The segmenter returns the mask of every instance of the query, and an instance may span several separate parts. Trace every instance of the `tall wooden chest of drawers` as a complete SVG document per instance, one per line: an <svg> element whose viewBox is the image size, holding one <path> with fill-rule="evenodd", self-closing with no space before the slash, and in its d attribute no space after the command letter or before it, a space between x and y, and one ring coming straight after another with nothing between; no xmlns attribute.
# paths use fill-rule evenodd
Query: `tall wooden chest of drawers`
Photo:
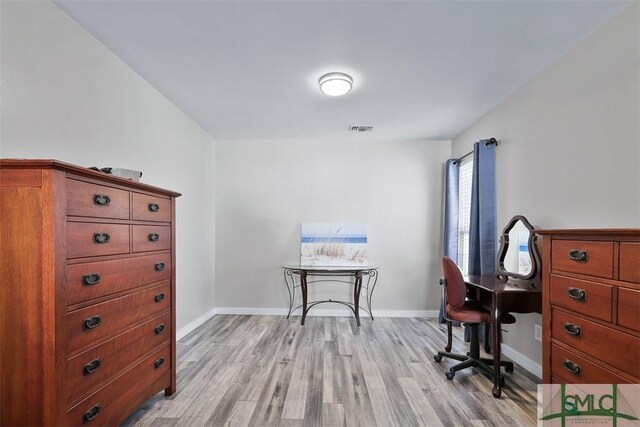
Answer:
<svg viewBox="0 0 640 427"><path fill-rule="evenodd" d="M143 402L162 390L168 395L175 393L175 198L177 193L52 160L24 160L2 159L0 166L0 425L111 425L120 423Z"/></svg>
<svg viewBox="0 0 640 427"><path fill-rule="evenodd" d="M588 383L640 383L640 229L574 229L570 230L536 230L543 238L543 382L583 384Z"/></svg>

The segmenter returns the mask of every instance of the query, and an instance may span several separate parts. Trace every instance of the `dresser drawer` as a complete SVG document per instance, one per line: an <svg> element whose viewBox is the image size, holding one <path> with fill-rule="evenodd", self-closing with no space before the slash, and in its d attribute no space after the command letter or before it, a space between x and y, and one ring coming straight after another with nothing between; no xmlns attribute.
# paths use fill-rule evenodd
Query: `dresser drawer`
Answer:
<svg viewBox="0 0 640 427"><path fill-rule="evenodd" d="M129 225L118 224L82 223L70 222L67 225L67 257L72 258L119 254L129 253Z"/></svg>
<svg viewBox="0 0 640 427"><path fill-rule="evenodd" d="M640 377L640 340L636 337L576 316L556 310L552 310L552 322L551 337L564 343L573 348L577 349L636 377ZM612 355L612 348L623 350Z"/></svg>
<svg viewBox="0 0 640 427"><path fill-rule="evenodd" d="M113 425L112 420L122 419L122 411L128 408L132 402L140 400L140 394L148 391L150 385L154 384L156 392L170 385L170 368L171 364L170 353L170 347L167 346L149 356L109 384L70 409L67 413L66 425L81 426L94 426Z"/></svg>
<svg viewBox="0 0 640 427"><path fill-rule="evenodd" d="M68 352L72 352L92 344L117 332L128 326L133 325L169 308L171 303L170 284L156 286L74 311L67 314L68 344Z"/></svg>
<svg viewBox="0 0 640 427"><path fill-rule="evenodd" d="M171 338L171 313L168 312L123 333L106 342L77 355L67 360L67 364L65 380L67 383L68 403L84 395L96 386L108 379L113 375L122 371L135 361Z"/></svg>
<svg viewBox="0 0 640 427"><path fill-rule="evenodd" d="M165 222L171 222L171 204L170 200L154 196L150 196L133 192L133 220L141 220Z"/></svg>
<svg viewBox="0 0 640 427"><path fill-rule="evenodd" d="M612 304L612 298L613 286L555 275L551 275L550 284L550 300L551 304L567 308L579 313L591 316L603 320L611 322Z"/></svg>
<svg viewBox="0 0 640 427"><path fill-rule="evenodd" d="M552 375L571 384L616 384L629 383L630 381L602 367L590 362L585 359L554 344L551 344L551 369Z"/></svg>
<svg viewBox="0 0 640 427"><path fill-rule="evenodd" d="M167 226L148 226L134 225L132 233L133 235L133 252L141 252L171 249L171 227Z"/></svg>
<svg viewBox="0 0 640 427"><path fill-rule="evenodd" d="M620 250L619 279L623 281L638 283L640 283L640 243L620 242Z"/></svg>
<svg viewBox="0 0 640 427"><path fill-rule="evenodd" d="M551 267L552 271L563 271L605 278L613 278L613 242L576 241L568 240L554 240L552 244Z"/></svg>
<svg viewBox="0 0 640 427"><path fill-rule="evenodd" d="M171 253L148 255L123 259L69 265L65 267L65 280L67 292L67 305L75 304L137 287L142 285L164 280L171 279Z"/></svg>
<svg viewBox="0 0 640 427"><path fill-rule="evenodd" d="M618 287L618 325L638 331L640 331L640 291L626 288Z"/></svg>
<svg viewBox="0 0 640 427"><path fill-rule="evenodd" d="M129 219L129 214L130 200L129 191L117 189L101 185L88 183L71 179L66 179L67 191L67 195L66 199L67 209L67 215L74 216L120 219Z"/></svg>

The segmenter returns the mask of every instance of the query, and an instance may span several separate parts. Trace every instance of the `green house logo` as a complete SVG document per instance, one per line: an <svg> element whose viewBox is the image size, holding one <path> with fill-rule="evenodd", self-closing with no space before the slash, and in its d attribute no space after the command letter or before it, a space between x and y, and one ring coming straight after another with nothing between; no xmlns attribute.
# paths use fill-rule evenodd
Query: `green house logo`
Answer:
<svg viewBox="0 0 640 427"><path fill-rule="evenodd" d="M596 417L607 417L598 419L604 423L616 427L619 420L639 421L631 406L616 384L611 385L611 392L598 393L591 391L582 390L575 385L571 385L571 389L568 393L566 384L561 384L559 389L545 408L540 420L545 421L559 419L562 427L566 425L567 418L571 418L578 423L578 419L571 417L584 417L594 421ZM581 425L587 419L581 418ZM588 385L583 387L588 390Z"/></svg>

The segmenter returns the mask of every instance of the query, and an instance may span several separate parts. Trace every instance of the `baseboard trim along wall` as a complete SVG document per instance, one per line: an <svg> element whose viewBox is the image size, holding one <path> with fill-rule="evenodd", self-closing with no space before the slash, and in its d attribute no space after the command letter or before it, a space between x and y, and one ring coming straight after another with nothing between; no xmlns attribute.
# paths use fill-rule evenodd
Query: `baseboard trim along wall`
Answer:
<svg viewBox="0 0 640 427"><path fill-rule="evenodd" d="M256 315L287 315L289 309L283 308L256 308L234 307L217 307L216 314ZM439 311L435 310L373 310L374 317L437 317ZM307 316L330 317L346 317L353 316L353 311L346 309L315 309L308 312ZM360 314L361 318L365 318L368 314L361 309ZM294 313L295 317L300 315L300 309Z"/></svg>
<svg viewBox="0 0 640 427"><path fill-rule="evenodd" d="M217 314L252 315L275 315L286 316L289 309L281 308L218 307L210 310L178 330L176 336L178 341ZM542 366L507 345L501 345L502 354L507 357L538 378L542 377ZM434 318L438 316L438 310L374 310L374 317L419 317ZM334 317L343 317L352 316L353 314L350 310L330 309L314 309L308 313L308 316ZM366 316L366 312L361 312L361 316Z"/></svg>
<svg viewBox="0 0 640 427"><path fill-rule="evenodd" d="M217 308L212 308L212 309L203 314L178 330L176 332L176 340L178 341L203 324L211 318L217 313Z"/></svg>
<svg viewBox="0 0 640 427"><path fill-rule="evenodd" d="M507 345L501 344L501 354L507 357L535 376L540 379L542 378L542 366Z"/></svg>

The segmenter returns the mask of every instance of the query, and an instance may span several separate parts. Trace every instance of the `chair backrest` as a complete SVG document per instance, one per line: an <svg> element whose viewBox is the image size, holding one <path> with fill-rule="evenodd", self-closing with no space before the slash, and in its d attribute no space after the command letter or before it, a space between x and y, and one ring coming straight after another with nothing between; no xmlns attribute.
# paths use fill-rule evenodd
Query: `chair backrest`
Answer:
<svg viewBox="0 0 640 427"><path fill-rule="evenodd" d="M450 258L445 256L442 261L443 265L443 271L446 282L446 303L455 308L463 307L466 297L466 288L462 274L456 263Z"/></svg>

